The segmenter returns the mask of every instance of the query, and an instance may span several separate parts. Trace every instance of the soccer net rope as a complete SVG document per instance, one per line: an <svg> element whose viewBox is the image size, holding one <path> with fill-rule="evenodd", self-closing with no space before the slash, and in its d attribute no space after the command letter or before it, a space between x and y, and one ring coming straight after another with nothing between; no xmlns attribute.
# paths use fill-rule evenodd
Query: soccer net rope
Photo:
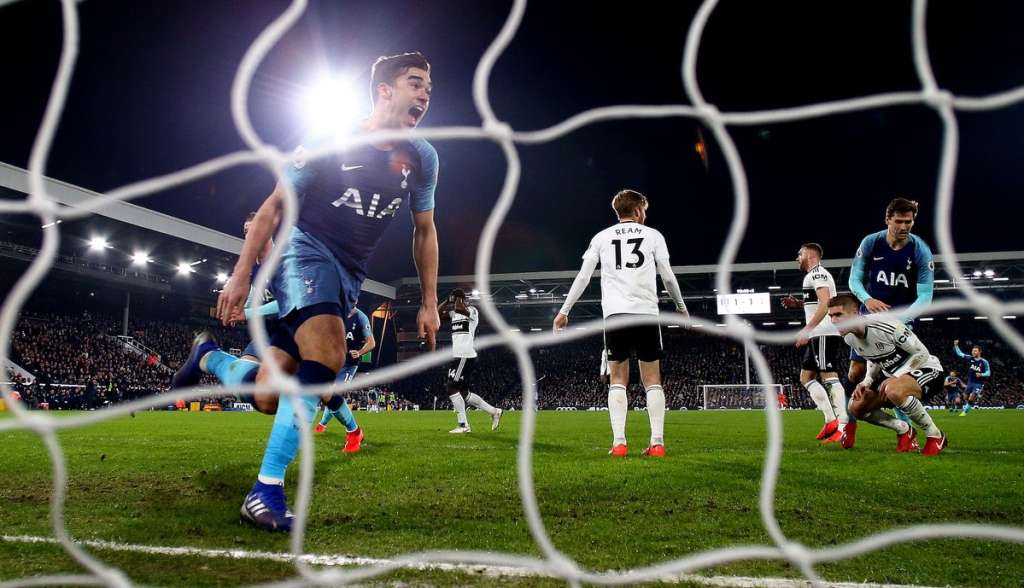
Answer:
<svg viewBox="0 0 1024 588"><path fill-rule="evenodd" d="M452 127L376 132L309 151L310 158L326 156L348 146L416 137L431 140L490 140L500 146L508 163L502 191L483 229L474 263L477 288L488 292L492 251L499 228L515 199L521 169L516 145L553 141L589 124L615 119L686 117L698 120L711 131L726 158L733 190L734 215L719 261L716 285L719 292L730 292L731 269L748 221L750 199L745 171L727 126L778 123L897 105L926 105L936 112L944 129L934 217L943 265L951 275L962 275L951 238L951 214L958 145L957 111L993 110L1024 101L1024 87L981 97L958 97L940 88L932 72L926 37L926 0L914 0L912 21L913 57L921 90L873 95L790 108L748 112L721 112L705 100L697 83L696 64L703 31L718 1L704 0L687 33L681 74L690 105L624 105L587 110L551 127L533 131L517 131L499 120L492 109L487 94L492 68L516 34L526 8L526 0L515 0L505 24L478 63L473 80L473 99L482 123L480 127ZM483 297L480 306L498 334L480 339L480 349L504 345L516 355L523 391L517 470L520 498L529 529L543 557L472 551L431 551L405 554L382 566L317 570L301 557L313 479L311 431L298 398L298 382L275 369L269 384L238 386L221 394L270 390L289 397L302 423L296 515L291 541L297 575L281 585L340 584L366 580L401 568L436 562L500 565L564 579L569 583L622 584L651 581L741 560L780 560L789 562L814 584L824 585L814 565L856 557L897 543L938 538L972 538L1024 543L1024 528L970 524L921 525L886 531L829 548L813 549L787 539L774 514L774 495L781 457L781 420L775 395L765 394L767 441L759 496L760 516L772 544L736 546L705 551L642 568L623 571L588 571L555 547L548 535L535 497L532 470L532 448L535 425L534 371L528 352L531 347L563 344L585 336L586 331L526 335L511 331L491 300ZM8 356L12 333L23 304L54 262L61 234L56 219L80 219L112 204L182 184L241 164L263 164L280 180L291 158L257 136L248 114L247 101L253 74L265 55L306 10L306 0L296 0L255 39L239 65L231 92L233 121L249 149L224 155L176 172L126 185L77 208L60 207L45 191L44 176L47 159L67 93L78 50L79 28L76 0L62 0L63 51L44 117L30 154L28 198L0 203L0 212L36 215L44 226L42 250L14 286L0 314L0 365ZM2 395L16 417L0 422L0 431L30 430L40 437L50 456L54 483L50 507L53 532L62 547L89 572L16 579L15 585L96 584L131 586L124 572L101 561L68 534L64 522L67 470L57 431L85 426L197 395L198 389L181 390L59 420L27 409L11 399L9 385L1 385ZM914 314L923 315L970 309L989 316L991 327L1024 356L1024 340L1000 317L1024 312L1024 302L1003 303L962 282L963 299L939 301ZM728 315L725 326L707 333L745 343L792 344L797 332L763 333ZM447 362L445 353L432 353L372 374L358 382L361 387L396 380ZM277 243L295 224L297 202L289 185ZM640 324L689 325L702 320L671 313L647 318ZM279 261L282 249L277 246L253 282L261 290ZM773 383L765 358L756 344L749 347L761 383ZM252 338L263 352L267 345L260 318L249 323ZM343 392L355 388L350 384L308 388L305 393ZM607 328L626 327L626 321L608 321Z"/></svg>

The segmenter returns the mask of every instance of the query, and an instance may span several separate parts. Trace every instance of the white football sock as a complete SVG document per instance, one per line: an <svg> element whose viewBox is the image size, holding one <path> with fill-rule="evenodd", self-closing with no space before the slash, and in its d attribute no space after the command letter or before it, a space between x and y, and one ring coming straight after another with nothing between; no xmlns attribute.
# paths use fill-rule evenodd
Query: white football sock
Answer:
<svg viewBox="0 0 1024 588"><path fill-rule="evenodd" d="M862 419L876 425L893 430L899 434L904 434L909 430L910 426L903 421L892 416L880 409L876 409L864 415Z"/></svg>
<svg viewBox="0 0 1024 588"><path fill-rule="evenodd" d="M650 385L646 390L647 409L649 417L651 429L651 438L650 442L651 446L658 445L664 445L664 425L666 409L666 402L662 385Z"/></svg>
<svg viewBox="0 0 1024 588"><path fill-rule="evenodd" d="M465 410L466 410L465 402L461 394L457 392L449 396L457 416L457 420L460 425L466 425L467 423Z"/></svg>
<svg viewBox="0 0 1024 588"><path fill-rule="evenodd" d="M613 445L626 444L625 432L625 428L627 412L627 398L625 385L610 385L608 395L608 405L611 424L613 432Z"/></svg>
<svg viewBox="0 0 1024 588"><path fill-rule="evenodd" d="M911 420L924 430L927 437L937 437L941 436L941 432L932 419L918 398L910 395L899 408L911 419Z"/></svg>
<svg viewBox="0 0 1024 588"><path fill-rule="evenodd" d="M847 401L844 388L838 379L831 379L824 382L828 390L832 406L837 417L842 425L845 425L849 419L847 411Z"/></svg>
<svg viewBox="0 0 1024 588"><path fill-rule="evenodd" d="M804 384L805 389L807 390L816 406L823 413L826 423L836 419L835 413L832 407L832 403L824 387L816 379Z"/></svg>
<svg viewBox="0 0 1024 588"><path fill-rule="evenodd" d="M487 413L492 416L497 413L497 409L485 401L479 396L476 394L471 392L466 397L466 401L471 405Z"/></svg>

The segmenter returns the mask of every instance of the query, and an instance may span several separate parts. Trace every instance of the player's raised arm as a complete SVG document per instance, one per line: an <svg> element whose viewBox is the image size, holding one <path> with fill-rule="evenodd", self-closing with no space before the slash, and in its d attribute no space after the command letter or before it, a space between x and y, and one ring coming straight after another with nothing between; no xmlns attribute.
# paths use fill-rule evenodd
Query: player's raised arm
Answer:
<svg viewBox="0 0 1024 588"><path fill-rule="evenodd" d="M218 297L217 316L226 326L234 316L241 315L249 293L251 279L250 272L258 257L270 240L279 225L283 201L284 189L280 182L263 203L252 220L244 241L243 247L230 279Z"/></svg>
<svg viewBox="0 0 1024 588"><path fill-rule="evenodd" d="M959 347L959 340L955 340L953 346L954 351L958 357L963 358L968 358L969 356L961 351Z"/></svg>

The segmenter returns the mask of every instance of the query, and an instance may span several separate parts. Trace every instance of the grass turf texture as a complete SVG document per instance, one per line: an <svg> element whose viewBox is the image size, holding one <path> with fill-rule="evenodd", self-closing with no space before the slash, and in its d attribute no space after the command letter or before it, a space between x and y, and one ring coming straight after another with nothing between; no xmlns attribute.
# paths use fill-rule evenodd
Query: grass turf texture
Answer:
<svg viewBox="0 0 1024 588"><path fill-rule="evenodd" d="M639 457L648 435L646 413L629 413L630 456L623 461L607 456L610 434L606 413L540 412L534 453L536 492L548 531L559 548L592 569L623 569L730 545L768 543L757 506L765 439L763 412L670 412L666 426L669 457L661 461ZM315 486L305 547L308 552L381 558L425 549L475 549L537 555L521 513L514 468L519 414L507 413L499 432L490 433L486 414L471 412L472 435L450 435L451 412L357 414L368 435L362 453L342 455L343 431L336 421L316 441ZM936 458L894 453L895 435L862 422L855 450L820 445L813 439L822 422L816 412L783 413L785 442L775 509L783 530L792 540L814 547L850 541L883 529L922 523L969 522L1024 526L1024 412L977 410L964 419L940 411L932 414L950 437L950 448ZM288 552L288 536L260 532L239 523L238 509L256 474L272 418L258 414L146 412L59 434L70 467L66 521L74 537L150 545ZM938 585L1019 586L1024 574L1024 546L996 542L945 540L899 545L853 560L818 567L826 579ZM48 502L51 491L50 463L38 437L22 431L0 433L0 534L50 536ZM289 563L162 556L92 550L99 558L125 570L134 581L155 585L234 585L283 579L294 573ZM80 570L57 546L0 542L0 579ZM385 577L387 581L435 584L532 585L558 583L532 579L499 579L435 571L405 571ZM740 562L701 573L799 577L794 570L779 562ZM289 497L294 498L295 466L289 474Z"/></svg>

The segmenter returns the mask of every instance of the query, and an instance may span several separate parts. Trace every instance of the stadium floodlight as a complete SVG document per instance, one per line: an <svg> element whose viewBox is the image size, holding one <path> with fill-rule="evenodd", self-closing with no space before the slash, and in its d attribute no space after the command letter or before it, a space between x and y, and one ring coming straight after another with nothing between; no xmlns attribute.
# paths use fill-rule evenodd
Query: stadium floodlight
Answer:
<svg viewBox="0 0 1024 588"><path fill-rule="evenodd" d="M921 317L917 320L924 321L932 321L935 319L932 317Z"/></svg>
<svg viewBox="0 0 1024 588"><path fill-rule="evenodd" d="M542 331L542 329L537 327L534 327L529 330L532 332L538 332Z"/></svg>
<svg viewBox="0 0 1024 588"><path fill-rule="evenodd" d="M178 274L181 275L186 276L195 271L192 266L189 262L179 262L176 267Z"/></svg>
<svg viewBox="0 0 1024 588"><path fill-rule="evenodd" d="M992 280L995 281L1008 281L1009 279L1009 277L1003 276L1001 277L993 277Z"/></svg>
<svg viewBox="0 0 1024 588"><path fill-rule="evenodd" d="M535 294L537 293L537 289L535 288L530 288L529 291L530 294Z"/></svg>
<svg viewBox="0 0 1024 588"><path fill-rule="evenodd" d="M982 276L982 272L979 270L975 270L972 275L973 275L973 277L977 278Z"/></svg>
<svg viewBox="0 0 1024 588"><path fill-rule="evenodd" d="M987 270L984 270L983 275L990 278L994 276L995 274L994 270L989 269L985 269Z"/></svg>
<svg viewBox="0 0 1024 588"><path fill-rule="evenodd" d="M781 289L781 286L775 285L771 285L767 287L770 290L777 290Z"/></svg>
<svg viewBox="0 0 1024 588"><path fill-rule="evenodd" d="M948 283L951 281L948 279L937 279L933 280L933 283Z"/></svg>
<svg viewBox="0 0 1024 588"><path fill-rule="evenodd" d="M349 81L334 76L324 76L315 83L307 92L303 102L303 113L305 121L307 127L313 129L326 129L335 134L345 132L349 126L361 118L364 108L364 101L360 98L362 94L356 92Z"/></svg>
<svg viewBox="0 0 1024 588"><path fill-rule="evenodd" d="M225 272L218 272L216 276L216 279L218 283L223 284L227 282L229 278L229 275Z"/></svg>
<svg viewBox="0 0 1024 588"><path fill-rule="evenodd" d="M528 295L526 294L516 294L515 297L515 299L520 300L528 298Z"/></svg>
<svg viewBox="0 0 1024 588"><path fill-rule="evenodd" d="M142 266L152 261L149 257L148 252L140 251L136 251L131 255L132 265Z"/></svg>
<svg viewBox="0 0 1024 588"><path fill-rule="evenodd" d="M89 241L88 244L90 251L100 251L108 247L108 243L105 237L99 236L92 236Z"/></svg>
<svg viewBox="0 0 1024 588"><path fill-rule="evenodd" d="M476 297L477 297L480 295L480 291L477 289L473 289L471 292L471 296Z"/></svg>

